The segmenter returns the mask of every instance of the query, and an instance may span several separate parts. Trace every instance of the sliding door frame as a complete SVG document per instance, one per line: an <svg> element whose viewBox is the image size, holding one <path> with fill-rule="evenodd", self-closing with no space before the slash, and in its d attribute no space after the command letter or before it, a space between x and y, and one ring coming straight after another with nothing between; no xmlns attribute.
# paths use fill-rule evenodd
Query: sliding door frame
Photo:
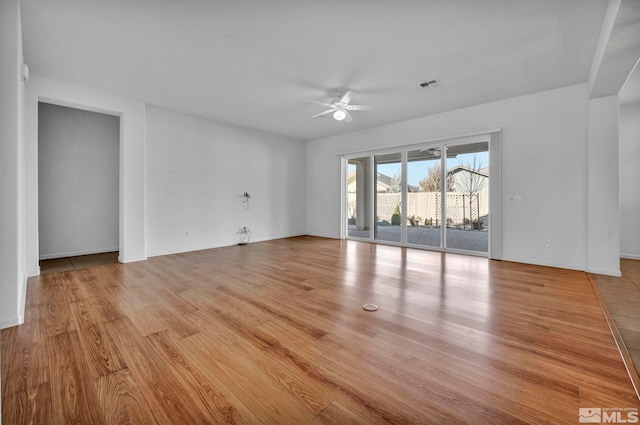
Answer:
<svg viewBox="0 0 640 425"><path fill-rule="evenodd" d="M357 240L397 246L404 246L414 248L479 256L485 256L492 259L501 259L501 180L500 176L501 160L501 129L491 131L455 137L431 140L404 145L340 154L341 162L341 220L340 233L342 239ZM413 244L409 244L407 240L407 225L408 151L419 149L441 148L445 154L441 155L440 162L441 182L446 182L446 148L450 146L462 145L487 141L489 148L489 209L488 252L482 252L447 248L446 239L446 222L441 221L440 232L440 247ZM400 242L379 240L375 238L376 226L376 218L375 197L377 186L376 178L375 155L383 155L393 153L401 153L401 209ZM349 159L368 157L370 162L368 181L367 206L369 210L368 225L370 232L369 237L349 236L347 211L348 197L347 184ZM446 217L446 184L441 184L440 218Z"/></svg>

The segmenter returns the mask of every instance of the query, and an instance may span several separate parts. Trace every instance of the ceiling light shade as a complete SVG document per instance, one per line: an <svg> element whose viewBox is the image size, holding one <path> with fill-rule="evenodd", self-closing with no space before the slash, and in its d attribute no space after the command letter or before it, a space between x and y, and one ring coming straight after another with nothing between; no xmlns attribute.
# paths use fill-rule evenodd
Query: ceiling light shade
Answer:
<svg viewBox="0 0 640 425"><path fill-rule="evenodd" d="M341 121L345 119L346 117L346 112L342 110L336 110L333 115L333 118L338 121Z"/></svg>

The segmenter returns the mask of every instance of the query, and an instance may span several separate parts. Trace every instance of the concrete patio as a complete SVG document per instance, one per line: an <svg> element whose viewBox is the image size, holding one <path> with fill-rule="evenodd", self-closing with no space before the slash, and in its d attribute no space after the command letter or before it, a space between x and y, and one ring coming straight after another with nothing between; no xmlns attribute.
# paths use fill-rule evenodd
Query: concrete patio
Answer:
<svg viewBox="0 0 640 425"><path fill-rule="evenodd" d="M447 248L481 252L488 252L488 232L485 230L465 230L454 228L446 228ZM409 226L407 229L407 240L409 244L436 247L440 247L440 243L441 235L439 227L433 227ZM377 231L376 240L392 242L400 242L400 226L382 225L377 225ZM348 235L352 237L369 238L371 230L358 230L355 225L348 225Z"/></svg>

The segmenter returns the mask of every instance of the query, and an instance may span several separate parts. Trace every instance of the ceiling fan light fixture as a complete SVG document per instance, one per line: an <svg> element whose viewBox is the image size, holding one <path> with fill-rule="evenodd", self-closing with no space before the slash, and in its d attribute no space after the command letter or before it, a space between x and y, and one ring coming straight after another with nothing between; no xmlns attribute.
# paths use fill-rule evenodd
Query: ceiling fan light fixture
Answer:
<svg viewBox="0 0 640 425"><path fill-rule="evenodd" d="M347 114L346 113L344 110L338 109L333 114L333 118L338 121L341 121L345 119Z"/></svg>
<svg viewBox="0 0 640 425"><path fill-rule="evenodd" d="M354 93L348 90L344 91L341 90L340 93L334 93L338 96L342 96L340 98L331 100L330 103L320 102L313 100L310 101L329 108L310 117L313 119L324 117L333 116L333 119L337 121L352 122L353 118L350 113L350 111L363 111L371 109L365 105L350 105Z"/></svg>

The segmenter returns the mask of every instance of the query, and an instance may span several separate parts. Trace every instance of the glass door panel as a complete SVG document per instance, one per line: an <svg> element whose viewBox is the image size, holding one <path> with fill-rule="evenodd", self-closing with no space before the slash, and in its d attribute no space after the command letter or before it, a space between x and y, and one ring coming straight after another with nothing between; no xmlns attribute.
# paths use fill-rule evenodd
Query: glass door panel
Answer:
<svg viewBox="0 0 640 425"><path fill-rule="evenodd" d="M489 241L489 142L484 138L464 144L442 142L441 146L413 147L399 152L374 154L347 160L346 202L345 209L347 232L349 237L431 248L488 253Z"/></svg>
<svg viewBox="0 0 640 425"><path fill-rule="evenodd" d="M367 157L349 159L347 167L347 203L346 207L347 227L347 232L348 236L353 237L365 238L369 239L371 235L370 225L371 199L370 180L371 158Z"/></svg>
<svg viewBox="0 0 640 425"><path fill-rule="evenodd" d="M483 252L488 252L488 223L489 211L488 207L489 171L488 141L468 144L447 146L446 173L447 186L445 204L446 248Z"/></svg>
<svg viewBox="0 0 640 425"><path fill-rule="evenodd" d="M432 148L409 151L407 156L407 242L410 244L441 248L441 228L442 224L441 215L441 147Z"/></svg>
<svg viewBox="0 0 640 425"><path fill-rule="evenodd" d="M378 240L394 242L401 242L402 213L402 166L401 153L391 153L393 154L374 155L375 173L375 239Z"/></svg>

